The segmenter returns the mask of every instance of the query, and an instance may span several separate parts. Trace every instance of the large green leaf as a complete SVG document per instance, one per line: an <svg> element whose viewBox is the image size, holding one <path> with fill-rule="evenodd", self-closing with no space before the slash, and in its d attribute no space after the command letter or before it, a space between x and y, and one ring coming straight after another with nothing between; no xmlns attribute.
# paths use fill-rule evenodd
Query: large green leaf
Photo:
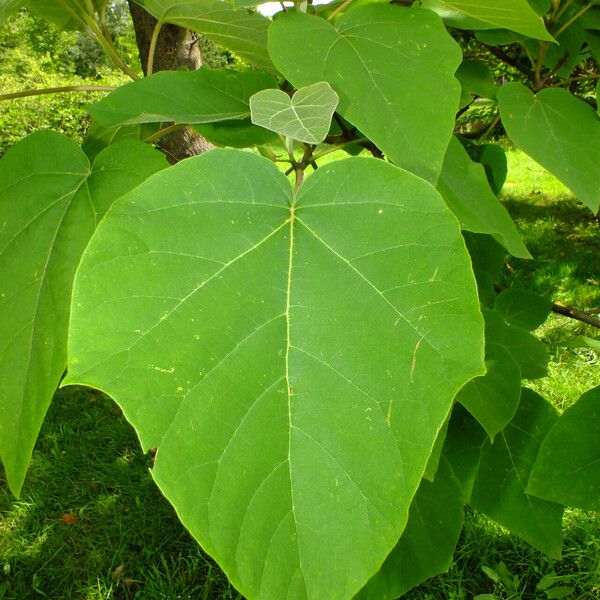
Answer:
<svg viewBox="0 0 600 600"><path fill-rule="evenodd" d="M452 133L460 95L460 85L453 75L461 61L460 49L446 31L440 19L432 12L389 5L371 5L355 9L337 21L335 28L326 20L311 15L290 13L283 15L274 22L269 33L269 51L276 66L294 86L301 87L320 81L328 81L340 97L338 111L378 146L392 162L432 182L436 182L442 167L443 158Z"/></svg>
<svg viewBox="0 0 600 600"><path fill-rule="evenodd" d="M202 34L211 40L234 52L253 65L266 70L274 70L267 49L267 34L271 21L258 13L242 8L236 11L230 3L220 0L134 0L161 22L175 24L192 30Z"/></svg>
<svg viewBox="0 0 600 600"><path fill-rule="evenodd" d="M158 446L153 475L187 527L226 572L231 581L249 598L350 598L371 577L398 540L436 438L459 386L482 371L482 322L469 260L456 221L430 184L382 161L357 157L324 166L307 179L294 199L289 181L267 160L250 152L214 150L160 173L113 207L87 249L78 272L71 325L68 383L81 383L105 390L120 404L145 448Z"/></svg>
<svg viewBox="0 0 600 600"><path fill-rule="evenodd" d="M226 69L215 69L202 68L193 72L173 71L162 71L120 87L96 103L88 107L89 111L102 126L111 128L116 126L170 121L186 124L196 124L248 118L250 114L249 99L255 92L277 85L270 75L254 71L237 72Z"/></svg>
<svg viewBox="0 0 600 600"><path fill-rule="evenodd" d="M430 577L447 571L452 561L464 518L464 509L461 486L454 476L449 464L442 455L436 479L432 482L423 480L411 506L407 525L399 542L387 558L378 572L357 596L357 600L393 600Z"/></svg>
<svg viewBox="0 0 600 600"><path fill-rule="evenodd" d="M125 142L113 146L98 155L92 167L83 153L74 143L57 133L41 132L30 136L10 150L0 162L0 408L0 453L11 488L17 495L22 484L34 444L49 403L66 367L67 324L74 273L82 253L97 224L114 199L129 190L166 164L162 156L148 146L134 142Z"/></svg>
<svg viewBox="0 0 600 600"><path fill-rule="evenodd" d="M526 0L504 0L500 2L496 0L442 0L442 3L480 21L493 25L497 27L514 31L535 39L553 41L552 36L548 33L542 20L531 7Z"/></svg>
<svg viewBox="0 0 600 600"><path fill-rule="evenodd" d="M251 118L253 123L296 140L312 144L319 144L326 138L331 125L332 117L339 100L338 96L327 82L319 82L299 89L291 97L280 89L265 89L254 94L250 99Z"/></svg>
<svg viewBox="0 0 600 600"><path fill-rule="evenodd" d="M458 218L462 228L475 233L486 233L491 235L513 255L525 258L531 257L511 217L490 188L484 168L481 164L472 161L464 147L457 138L453 137L446 152L442 170L436 187L450 208Z"/></svg>
<svg viewBox="0 0 600 600"><path fill-rule="evenodd" d="M588 105L565 90L556 88L547 88L535 95L520 83L512 83L503 87L498 93L502 121L510 138L523 150L567 185L580 200L596 213L600 205L600 178L597 173L600 162L600 119L597 113Z"/></svg>
<svg viewBox="0 0 600 600"><path fill-rule="evenodd" d="M589 510L600 510L600 386L582 395L580 399L563 413L548 433L542 444L529 478L527 492L544 499Z"/></svg>
<svg viewBox="0 0 600 600"><path fill-rule="evenodd" d="M563 506L528 495L525 490L531 469L535 461L542 441L556 420L558 415L552 406L533 391L524 388L518 411L511 423L497 437L493 444L487 441L482 451L481 459L471 498L471 505L551 556L560 557L562 541L562 522Z"/></svg>

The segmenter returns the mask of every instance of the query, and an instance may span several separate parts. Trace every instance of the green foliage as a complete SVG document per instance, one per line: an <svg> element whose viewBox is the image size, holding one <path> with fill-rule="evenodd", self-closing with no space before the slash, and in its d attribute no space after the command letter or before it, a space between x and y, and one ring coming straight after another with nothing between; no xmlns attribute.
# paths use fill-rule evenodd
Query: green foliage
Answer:
<svg viewBox="0 0 600 600"><path fill-rule="evenodd" d="M263 69L273 70L272 63L266 48L267 34L270 25L270 21L258 13L246 10L237 10L220 0L194 0L183 3L178 0L135 0L140 4L160 22L173 24L188 28L201 34L210 40L233 52L249 63Z"/></svg>
<svg viewBox="0 0 600 600"><path fill-rule="evenodd" d="M514 142L554 172L594 211L598 209L599 119L590 93L599 66L590 58L586 31L597 31L596 14L580 2L507 2L431 0L411 7L359 2L312 8L300 3L271 20L252 10L249 2L139 0L160 22L187 26L240 56L259 70L208 70L156 74L119 88L89 109L97 121L84 145L93 165L76 145L57 134L39 133L16 145L0 163L3 318L0 401L3 413L0 452L12 490L18 492L47 405L67 363L65 385L80 383L109 392L135 428L144 449L158 448L152 475L190 532L220 564L233 584L251 599L392 598L451 565L466 503L555 558L561 553L564 504L596 508L598 439L581 424L596 418L595 391L561 415L542 397L521 387L523 378L542 379L548 371L549 348L531 332L545 321L551 304L530 292L498 291L504 262L531 256L498 196L507 175L503 149L483 142L501 122ZM89 34L125 74L138 79L107 30L107 2L31 0L27 5L37 15ZM259 146L259 154L222 148L163 170L164 160L137 139L157 140L175 128L161 124L194 125L220 145ZM588 483L575 478L566 493L549 474L555 462L565 470L570 456L588 470ZM483 98L494 119L475 128L456 129L456 119ZM494 583L514 592L520 584L502 562L484 570ZM354 154L364 147L374 158L321 159L341 149ZM580 432L582 442L566 455L564 438ZM540 591L558 596L568 587L544 583ZM482 44L510 45L492 59Z"/></svg>
<svg viewBox="0 0 600 600"><path fill-rule="evenodd" d="M585 394L562 414L543 441L540 451L528 481L527 492L552 501L591 510L598 510L600 506L600 474L597 466L600 459L597 440L598 436L598 422L600 418L600 387L596 387Z"/></svg>
<svg viewBox="0 0 600 600"><path fill-rule="evenodd" d="M534 96L529 90L522 85L516 83L505 86L499 93L499 103L504 125L511 139L521 148L565 183L593 212L597 212L600 205L600 180L597 175L597 167L600 162L600 119L590 106L575 98L566 91L558 89L545 89Z"/></svg>
<svg viewBox="0 0 600 600"><path fill-rule="evenodd" d="M335 23L335 27L325 20L314 16L292 13L283 15L275 21L269 32L269 49L276 66L293 85L299 87L327 80L341 98L337 111L372 140L392 162L435 183L441 170L444 154L449 142L459 96L459 85L453 74L460 63L459 48L446 32L439 20L430 12L418 9L397 10L392 6L376 4L354 9ZM395 69L372 69L368 65L375 64L383 53ZM435 96L435 104L425 101Z"/></svg>
<svg viewBox="0 0 600 600"><path fill-rule="evenodd" d="M98 155L91 167L87 158L76 144L53 132L38 132L11 148L0 164L0 218L3 223L0 240L0 306L4 314L14 317L2 320L1 336L5 341L0 368L1 379L0 396L12 400L4 407L0 430L0 453L11 487L16 493L20 490L34 444L51 397L65 371L67 330L74 273L83 251L95 228L114 200L134 187L152 173L165 166L165 160L152 149L138 142L124 142L109 147ZM127 172L120 168L125 159L128 165Z"/></svg>
<svg viewBox="0 0 600 600"><path fill-rule="evenodd" d="M236 120L250 117L249 99L254 93L275 85L275 81L269 74L253 71L237 72L225 69L215 70L201 69L195 72L173 71L163 71L123 86L91 107L90 112L101 125L108 128L119 126L170 121L188 124L213 123L232 119ZM177 97L177 92L181 94L178 101L173 102L172 97Z"/></svg>
<svg viewBox="0 0 600 600"><path fill-rule="evenodd" d="M435 190L419 179L382 162L363 158L329 164L310 177L292 204L290 184L267 160L244 153L215 151L151 179L105 220L83 261L75 291L68 382L84 383L109 391L135 425L144 447L160 446L153 475L194 535L216 556L230 577L249 596L262 592L274 597L305 587L316 597L347 597L357 592L397 539L432 446L458 388L481 369L481 317L474 302L474 283L456 223ZM228 401L232 373L245 373L244 382L234 393L239 400L234 406ZM165 397L158 407L152 397L134 396L142 381ZM230 184L230 172L253 172L252 179ZM210 235L195 237L192 232L211 221ZM177 349L191 343L188 360L177 359ZM227 344L216 333L219 321L228 329ZM453 314L453 329L443 325L438 315ZM384 272L388 260L411 267ZM284 558L285 569L270 560L273 554ZM397 400L388 399L387 386L397 389ZM108 346L89 343L104 334ZM419 262L410 260L414 246L419 246ZM327 583L321 577L324 562L329 565ZM194 278L172 278L174 269ZM215 425L214 417L225 414L222 428ZM448 249L444 261L439 261L439 247ZM340 174L354 174L340 187ZM163 237L165 222L175 236ZM356 220L370 226L353 231ZM239 480L239 465L244 463L245 479ZM141 294L128 296L125 285ZM321 317L310 311L318 303ZM381 497L390 486L396 493ZM340 296L339 285L350 292ZM377 456L378 470L370 468Z"/></svg>

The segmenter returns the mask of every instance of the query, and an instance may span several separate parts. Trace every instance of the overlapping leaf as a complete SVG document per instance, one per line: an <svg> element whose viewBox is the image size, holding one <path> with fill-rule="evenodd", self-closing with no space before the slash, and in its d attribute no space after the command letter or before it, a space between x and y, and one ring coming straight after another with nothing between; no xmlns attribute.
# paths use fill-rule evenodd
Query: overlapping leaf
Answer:
<svg viewBox="0 0 600 600"><path fill-rule="evenodd" d="M208 123L250 117L249 99L256 91L275 86L275 81L269 74L253 71L238 72L225 69L212 69L203 68L193 72L163 71L118 88L100 101L87 108L103 127L171 121L186 124Z"/></svg>
<svg viewBox="0 0 600 600"><path fill-rule="evenodd" d="M485 310L484 314L486 322L486 343L492 343L500 346L507 350L519 367L522 377L533 379L542 377L546 374L549 357L546 345L525 329L506 323L497 310Z"/></svg>
<svg viewBox="0 0 600 600"><path fill-rule="evenodd" d="M527 492L541 498L570 506L591 510L600 510L600 388L596 387L586 393L560 416L543 441L529 478Z"/></svg>
<svg viewBox="0 0 600 600"><path fill-rule="evenodd" d="M296 140L312 144L317 144L323 141L327 135L331 125L332 117L339 100L338 96L327 82L319 82L299 89L291 97L283 91L278 89L266 89L256 93L250 98L251 117L253 123Z"/></svg>
<svg viewBox="0 0 600 600"><path fill-rule="evenodd" d="M188 0L184 2L180 0L134 0L154 16L158 21L182 26L202 34L211 40L234 52L250 63L262 69L272 71L274 69L267 50L267 32L271 21L256 12L241 8L237 10L228 2L220 0Z"/></svg>
<svg viewBox="0 0 600 600"><path fill-rule="evenodd" d="M397 542L439 430L446 418L456 391L465 381L482 372L482 325L470 263L456 221L433 188L421 180L380 160L355 158L324 166L306 180L294 200L288 180L267 160L246 152L215 150L159 174L115 206L94 237L78 271L71 325L69 383L83 383L104 389L115 398L137 430L144 447L159 446L153 475L185 524L244 594L251 598L349 598L365 584Z"/></svg>
<svg viewBox="0 0 600 600"><path fill-rule="evenodd" d="M521 373L518 365L511 355L503 346L488 342L486 349L486 361L487 373L474 379L461 389L456 398L478 421L492 439L512 420L518 407L521 394Z"/></svg>
<svg viewBox="0 0 600 600"><path fill-rule="evenodd" d="M457 138L453 137L447 150L437 187L447 204L458 218L462 228L475 233L486 233L491 235L513 255L526 258L531 257L512 219L490 188L483 166L472 161L464 147Z"/></svg>
<svg viewBox="0 0 600 600"><path fill-rule="evenodd" d="M505 86L498 92L498 96L502 120L508 134L514 143L568 186L579 199L595 213L600 205L600 179L598 175L600 162L600 119L597 113L588 105L565 90L556 88L547 88L535 95L520 83L512 83Z"/></svg>
<svg viewBox="0 0 600 600"><path fill-rule="evenodd" d="M411 506L409 520L400 540L383 564L380 570L357 596L357 600L394 600L412 588L429 578L447 571L452 561L464 518L464 508L460 484L454 476L447 459L442 455L437 476L433 482L423 480Z"/></svg>
<svg viewBox="0 0 600 600"><path fill-rule="evenodd" d="M494 307L502 316L507 323L526 330L532 331L541 325L547 318L551 309L551 302L535 293L528 290L513 288L508 288L499 293L495 301Z"/></svg>
<svg viewBox="0 0 600 600"><path fill-rule="evenodd" d="M461 53L457 44L448 34L439 18L429 11L386 5L369 5L352 10L337 21L335 26L321 18L304 14L284 14L274 22L269 33L269 51L276 66L296 88L322 81L329 82L341 99L337 111L367 136L396 164L434 183L441 172L444 155L452 134L461 88L454 74L461 61Z"/></svg>
<svg viewBox="0 0 600 600"><path fill-rule="evenodd" d="M525 492L529 475L537 456L542 441L558 417L554 408L532 390L523 389L521 403L515 417L503 432L499 434L493 444L487 441L482 451L481 459L471 498L471 505L551 556L560 557L562 541L562 522L563 506L536 498Z"/></svg>
<svg viewBox="0 0 600 600"><path fill-rule="evenodd" d="M497 27L514 31L535 39L552 41L553 39L546 29L542 20L531 7L526 0L504 0L500 3L496 0L442 0L442 3L471 17Z"/></svg>
<svg viewBox="0 0 600 600"><path fill-rule="evenodd" d="M115 199L167 164L162 156L143 144L125 142L113 146L99 154L91 168L86 156L75 144L57 133L41 132L30 136L10 150L0 162L0 351L0 453L12 491L19 493L37 435L49 403L66 367L67 324L74 273L84 248L105 211Z"/></svg>

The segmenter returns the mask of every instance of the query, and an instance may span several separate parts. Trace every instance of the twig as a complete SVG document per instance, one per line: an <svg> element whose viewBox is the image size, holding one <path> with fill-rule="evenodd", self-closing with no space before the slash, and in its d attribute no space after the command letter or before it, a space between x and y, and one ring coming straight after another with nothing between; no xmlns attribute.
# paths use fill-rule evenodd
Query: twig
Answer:
<svg viewBox="0 0 600 600"><path fill-rule="evenodd" d="M558 31L552 35L556 38L563 32L575 21L580 17L592 7L595 1L591 1L590 3L585 6L581 9L561 26Z"/></svg>
<svg viewBox="0 0 600 600"><path fill-rule="evenodd" d="M338 13L342 11L350 5L353 0L344 0L344 2L334 9L331 14L327 17L327 20L331 21Z"/></svg>
<svg viewBox="0 0 600 600"><path fill-rule="evenodd" d="M534 72L530 69L524 65L519 62L518 60L513 58L500 48L492 46L486 46L489 51L498 58L507 64L511 66L520 72L524 75L530 80L534 80Z"/></svg>
<svg viewBox="0 0 600 600"><path fill-rule="evenodd" d="M154 60L156 51L157 41L163 24L161 21L157 21L152 34L149 46L147 61L147 66L146 73L147 77L153 73Z"/></svg>
<svg viewBox="0 0 600 600"><path fill-rule="evenodd" d="M0 101L20 98L24 97L58 93L73 92L87 91L91 92L112 91L116 89L114 86L104 86L82 85L80 86L68 86L48 88L24 90L19 92L15 92L6 94L0 94Z"/></svg>
<svg viewBox="0 0 600 600"><path fill-rule="evenodd" d="M581 310L571 307L565 306L561 304L553 303L552 306L552 312L575 319L600 329L600 319L594 317Z"/></svg>

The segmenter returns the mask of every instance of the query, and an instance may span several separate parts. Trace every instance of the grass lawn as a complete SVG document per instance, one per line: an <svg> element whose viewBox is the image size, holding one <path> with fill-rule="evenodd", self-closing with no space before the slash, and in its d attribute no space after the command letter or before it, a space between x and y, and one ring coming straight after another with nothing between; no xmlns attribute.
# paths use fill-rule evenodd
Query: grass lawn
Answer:
<svg viewBox="0 0 600 600"><path fill-rule="evenodd" d="M178 521L172 508L154 486L149 473L152 458L141 453L134 433L111 400L97 392L74 388L58 391L42 430L21 498L15 501L0 480L0 599L20 600L37 599L228 599L241 598ZM448 574L433 579L406 595L412 600L441 599L503 599L600 598L600 515L567 510L565 521L565 543L562 561L551 560L485 518L469 512L455 560ZM535 257L532 261L509 259L503 284L524 287L584 310L600 307L600 223L586 208L574 201L564 187L521 153L509 152L510 171L503 197ZM569 341L579 335L597 335L597 330L554 314L537 332L553 348L549 377L529 384L563 410L584 391L600 383L600 361L590 349L569 347Z"/></svg>

